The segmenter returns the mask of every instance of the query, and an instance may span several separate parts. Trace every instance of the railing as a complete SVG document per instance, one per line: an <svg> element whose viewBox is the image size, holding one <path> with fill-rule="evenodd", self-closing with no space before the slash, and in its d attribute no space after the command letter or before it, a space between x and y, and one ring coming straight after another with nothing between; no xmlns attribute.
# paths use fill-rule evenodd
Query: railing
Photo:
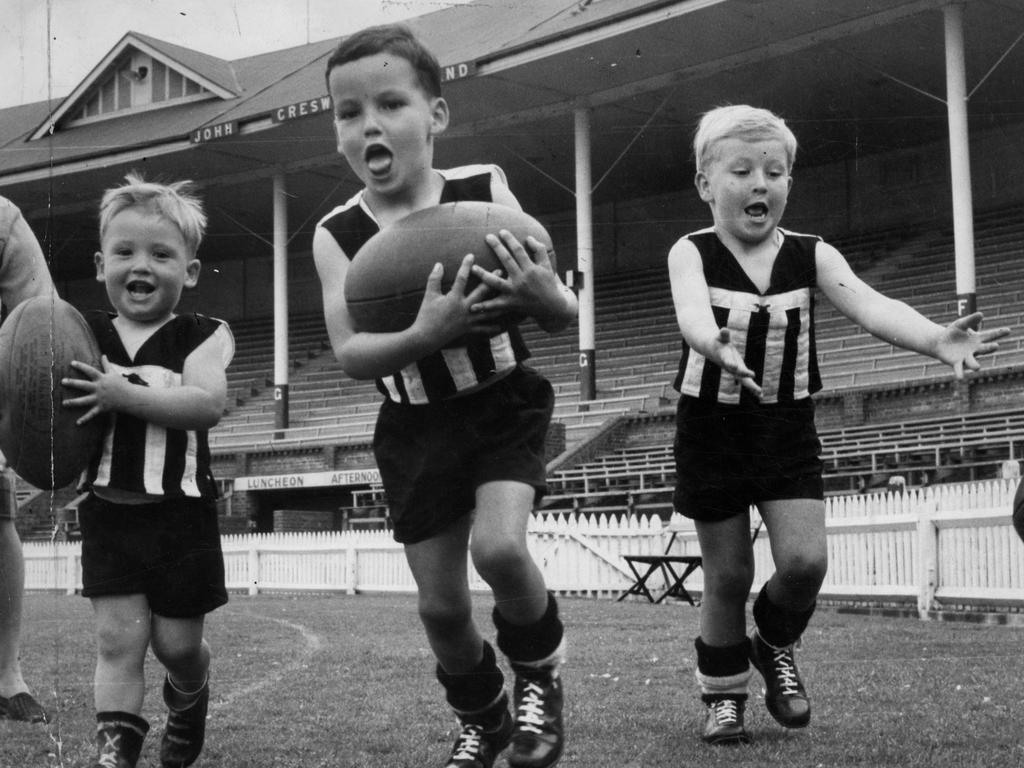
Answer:
<svg viewBox="0 0 1024 768"><path fill-rule="evenodd" d="M938 486L898 493L830 497L825 501L830 564L821 597L915 603L922 614L947 605L1024 606L1024 548L1009 521L1016 480L996 480L979 483ZM228 589L256 594L265 590L367 592L415 592L415 586L400 545L386 531L351 531L322 533L257 534L222 537ZM693 523L678 516L667 526L651 515L541 515L531 522L528 542L550 588L561 593L612 596L627 588L632 581L621 555L663 553L671 531L676 533L673 554L699 554ZM31 542L24 544L27 589L75 592L81 587L80 544ZM763 535L755 543L755 590L772 573L768 536ZM486 585L471 567L471 589L486 590ZM687 585L699 593L702 587L702 572L698 570Z"/></svg>

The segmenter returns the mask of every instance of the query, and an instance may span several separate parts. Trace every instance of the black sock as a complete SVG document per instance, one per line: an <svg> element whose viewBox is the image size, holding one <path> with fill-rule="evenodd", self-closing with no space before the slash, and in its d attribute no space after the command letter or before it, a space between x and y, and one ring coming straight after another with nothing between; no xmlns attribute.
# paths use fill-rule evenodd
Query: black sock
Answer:
<svg viewBox="0 0 1024 768"><path fill-rule="evenodd" d="M497 646L512 663L528 664L547 659L555 655L562 643L564 635L564 627L558 615L558 606L554 595L548 593L548 605L543 615L531 625L519 625L513 624L503 617L496 606L491 614L497 631Z"/></svg>
<svg viewBox="0 0 1024 768"><path fill-rule="evenodd" d="M731 676L745 672L749 668L750 646L750 638L745 638L738 644L727 646L711 646L706 644L701 637L697 637L694 642L697 655L697 669L704 675L715 677Z"/></svg>
<svg viewBox="0 0 1024 768"><path fill-rule="evenodd" d="M767 643L777 648L783 648L793 644L802 636L815 610L815 602L804 611L792 611L781 607L772 602L767 594L767 582L760 591L753 604L753 617L760 637Z"/></svg>
<svg viewBox="0 0 1024 768"><path fill-rule="evenodd" d="M706 644L701 637L697 637L694 643L697 653L697 664L696 677L701 687L702 700L707 703L723 698L746 700L748 683L751 675L749 659L750 651L750 641L748 637L739 643L728 646L711 646Z"/></svg>
<svg viewBox="0 0 1024 768"><path fill-rule="evenodd" d="M436 676L446 690L446 699L452 708L461 713L476 713L487 709L500 698L504 687L504 676L496 662L496 657L493 647L485 641L482 660L474 669L463 673L448 673L438 664L436 668Z"/></svg>

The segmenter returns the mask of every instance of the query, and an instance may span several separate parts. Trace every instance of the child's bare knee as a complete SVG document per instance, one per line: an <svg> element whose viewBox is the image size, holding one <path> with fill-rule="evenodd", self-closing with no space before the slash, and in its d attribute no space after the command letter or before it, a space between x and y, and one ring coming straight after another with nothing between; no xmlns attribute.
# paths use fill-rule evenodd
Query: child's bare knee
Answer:
<svg viewBox="0 0 1024 768"><path fill-rule="evenodd" d="M529 559L529 551L515 542L498 540L490 542L486 541L474 541L471 545L471 555L474 566L482 578L489 583L494 579L501 578L510 573L518 573L526 564Z"/></svg>
<svg viewBox="0 0 1024 768"><path fill-rule="evenodd" d="M797 556L790 558L784 563L779 565L778 570L779 575L786 585L792 588L811 589L816 592L823 582L827 571L827 558L811 554L802 553Z"/></svg>
<svg viewBox="0 0 1024 768"><path fill-rule="evenodd" d="M135 622L115 622L98 625L96 634L97 650L101 657L107 659L115 659L144 654L149 641L148 628L142 620Z"/></svg>
<svg viewBox="0 0 1024 768"><path fill-rule="evenodd" d="M154 655L166 668L173 669L202 665L204 661L204 643L185 643L167 642L154 637L152 647Z"/></svg>
<svg viewBox="0 0 1024 768"><path fill-rule="evenodd" d="M421 620L425 626L435 630L442 631L454 630L472 622L472 609L470 603L457 600L449 600L438 598L420 598L418 609Z"/></svg>

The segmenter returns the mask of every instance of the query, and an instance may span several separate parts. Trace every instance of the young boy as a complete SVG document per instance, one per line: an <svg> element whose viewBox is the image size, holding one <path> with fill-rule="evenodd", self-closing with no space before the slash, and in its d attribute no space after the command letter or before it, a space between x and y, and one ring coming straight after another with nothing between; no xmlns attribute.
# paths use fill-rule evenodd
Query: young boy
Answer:
<svg viewBox="0 0 1024 768"><path fill-rule="evenodd" d="M563 659L563 630L556 604L526 546L526 530L536 495L545 489L544 440L553 407L552 386L523 363L528 354L516 327L503 333L496 320L509 310L531 316L549 333L565 328L576 315L575 297L558 279L543 245L531 238L523 245L505 231L487 239L504 266L504 275L490 274L464 258L450 292L441 293L441 265L430 274L419 313L410 329L395 333L356 333L342 293L349 260L370 236L413 211L453 200L484 200L519 207L500 170L493 166L470 166L441 171L433 168L433 141L448 126L449 107L441 96L438 61L402 25L368 28L342 41L327 61L326 78L333 105L338 148L365 188L319 222L314 238L314 256L323 291L327 327L335 355L347 373L357 379L375 378L384 397L373 446L388 498L395 539L402 542L419 591L419 613L437 661L436 673L462 726L446 765L450 768L489 768L511 738L510 766L540 768L556 764L563 750L562 695L559 667ZM476 568L494 592L498 648L507 656L515 673L513 721L494 651L473 622L466 566L467 545ZM467 333L475 334L466 347L440 350L448 342ZM465 291L471 270L483 281L475 290Z"/></svg>
<svg viewBox="0 0 1024 768"><path fill-rule="evenodd" d="M15 521L17 506L15 472L6 468L6 463L0 453L0 718L37 723L47 721L47 713L31 693L23 677L19 657L19 646L24 585L24 559ZM0 196L0 301L7 313L24 300L54 292L54 287L40 246L17 206Z"/></svg>
<svg viewBox="0 0 1024 768"><path fill-rule="evenodd" d="M841 313L877 337L952 365L956 378L979 367L974 356L993 351L1008 328L976 333L980 312L939 327L905 304L882 296L855 276L841 253L815 236L798 234L779 228L791 186L797 140L781 118L765 110L742 105L717 108L702 116L694 142L697 191L711 209L714 226L682 237L669 252L668 265L676 314L685 344L675 385L681 393L677 414L675 508L695 521L705 576L696 674L706 708L703 737L709 744L748 741L743 719L751 661L765 679L765 702L771 715L784 726L797 729L810 723L810 703L794 660L794 648L811 617L827 565L822 473L811 395L821 387L813 337L813 291L818 287ZM746 637L745 604L754 580L749 508L756 504L769 533L776 572L761 589L753 605L754 632Z"/></svg>
<svg viewBox="0 0 1024 768"><path fill-rule="evenodd" d="M63 379L61 384L80 390L65 404L88 409L79 422L101 417L109 419L102 452L87 470L84 485L91 493L78 509L82 535L83 595L91 599L96 619L98 654L95 681L97 768L131 768L136 765L149 724L140 716L145 689L144 662L148 647L167 670L162 693L169 710L159 761L166 768L192 765L203 747L209 694L210 649L203 637L204 615L227 602L207 433L220 420L226 401L226 368L234 353L233 337L226 323L199 315L174 314L183 289L196 286L201 266L196 256L207 218L187 182L155 185L129 174L126 184L106 191L100 207L100 250L95 256L97 280L104 283L115 313L90 312L87 318L103 353L101 370L77 361L74 366L87 380Z"/></svg>

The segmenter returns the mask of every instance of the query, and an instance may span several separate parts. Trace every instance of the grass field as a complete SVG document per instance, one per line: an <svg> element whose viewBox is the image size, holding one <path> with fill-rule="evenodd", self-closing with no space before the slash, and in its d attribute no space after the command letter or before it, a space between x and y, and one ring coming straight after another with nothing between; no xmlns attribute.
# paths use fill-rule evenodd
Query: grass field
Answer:
<svg viewBox="0 0 1024 768"><path fill-rule="evenodd" d="M818 768L904 766L936 768L1024 766L1024 628L820 612L813 621L798 658L811 695L814 714L810 729L786 732L769 718L759 697L753 697L746 722L755 742L748 746L711 748L701 743L692 640L697 631L698 612L690 607L564 597L560 605L569 630L570 661L565 670L569 743L560 767L616 768L716 766ZM238 596L208 619L208 637L215 650L207 747L197 766L204 768L276 767L285 768L440 768L454 734L411 596L265 596ZM94 718L92 699L93 645L91 608L84 598L35 594L27 596L23 659L26 675L53 717L47 726L0 721L0 767L89 766ZM150 657L145 715L153 725L139 768L158 767L157 748L163 725L159 665ZM490 636L489 599L478 597L478 619Z"/></svg>

